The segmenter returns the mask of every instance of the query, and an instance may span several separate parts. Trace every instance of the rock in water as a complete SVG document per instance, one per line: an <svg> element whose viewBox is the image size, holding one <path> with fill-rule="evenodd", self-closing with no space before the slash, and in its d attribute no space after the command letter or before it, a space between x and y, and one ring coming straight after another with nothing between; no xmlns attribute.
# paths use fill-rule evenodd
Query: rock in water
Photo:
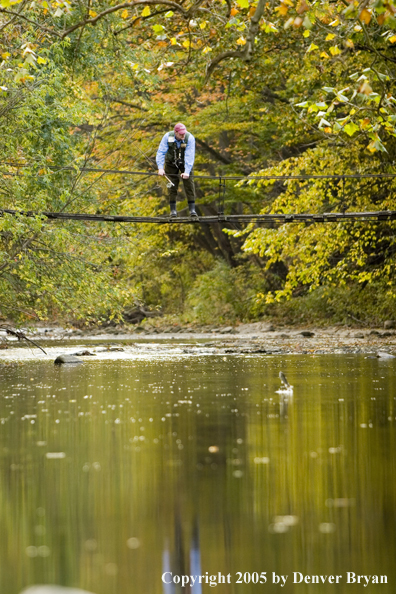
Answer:
<svg viewBox="0 0 396 594"><path fill-rule="evenodd" d="M395 356L389 353L380 351L377 353L377 357L380 358L392 359L396 357Z"/></svg>
<svg viewBox="0 0 396 594"><path fill-rule="evenodd" d="M384 329L391 329L396 327L396 322L393 320L386 320L384 323Z"/></svg>
<svg viewBox="0 0 396 594"><path fill-rule="evenodd" d="M83 362L77 357L73 355L63 354L64 355L60 355L55 359L54 364L58 365L67 364L82 364Z"/></svg>
<svg viewBox="0 0 396 594"><path fill-rule="evenodd" d="M90 592L76 588L72 588L54 585L35 585L29 587L21 592L21 594L94 594Z"/></svg>

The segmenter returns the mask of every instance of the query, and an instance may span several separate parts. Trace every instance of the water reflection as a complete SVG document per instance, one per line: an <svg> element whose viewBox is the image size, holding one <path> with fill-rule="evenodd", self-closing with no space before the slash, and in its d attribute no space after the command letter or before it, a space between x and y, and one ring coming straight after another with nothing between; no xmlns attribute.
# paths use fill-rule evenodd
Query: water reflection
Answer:
<svg viewBox="0 0 396 594"><path fill-rule="evenodd" d="M388 575L388 584L370 585L370 591L393 592L395 577L395 362L365 359L361 356L217 357L213 356L166 361L95 361L73 368L56 368L48 362L1 368L0 433L0 518L3 536L0 542L0 593L15 594L31 583L54 583L78 587L100 594L209 592L210 583L164 583L160 576L167 571L175 575L231 576L230 581L218 586L223 593L255 592L265 586L252 583L267 571L265 590L274 592L282 586L272 582L287 576L282 592L312 592L312 584L293 585L293 571L306 575L343 575L338 585L326 583L317 586L319 592L350 592L345 573ZM278 394L280 369L294 387L293 398Z"/></svg>

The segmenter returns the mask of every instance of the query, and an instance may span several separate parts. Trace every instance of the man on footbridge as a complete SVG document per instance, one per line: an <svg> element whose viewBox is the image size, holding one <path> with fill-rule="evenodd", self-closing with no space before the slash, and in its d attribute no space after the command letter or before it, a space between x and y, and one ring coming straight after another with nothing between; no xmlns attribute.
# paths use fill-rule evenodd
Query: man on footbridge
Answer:
<svg viewBox="0 0 396 594"><path fill-rule="evenodd" d="M176 202L178 188L181 176L183 182L184 188L187 198L190 216L197 217L195 209L195 189L193 177L193 167L195 156L195 140L193 135L187 131L186 127L183 123L178 123L174 126L174 130L166 133L163 137L159 146L156 157L159 176L166 176L169 180L168 189L169 187L170 217L177 217Z"/></svg>

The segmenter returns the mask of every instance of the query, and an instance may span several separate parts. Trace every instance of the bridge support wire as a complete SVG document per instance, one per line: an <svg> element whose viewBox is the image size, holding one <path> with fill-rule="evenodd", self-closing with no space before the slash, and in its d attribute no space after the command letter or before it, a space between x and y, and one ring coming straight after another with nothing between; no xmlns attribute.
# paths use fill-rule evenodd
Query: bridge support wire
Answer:
<svg viewBox="0 0 396 594"><path fill-rule="evenodd" d="M221 214L194 218L186 217L171 218L167 216L150 217L117 215L105 215L55 212L37 212L6 209L0 209L0 215L23 216L55 220L66 220L123 223L168 224L212 224L224 222L249 224L249 223L277 225L288 223L337 223L345 221L379 222L396 220L396 211L348 212L341 213L333 212L318 214L264 214L230 215Z"/></svg>

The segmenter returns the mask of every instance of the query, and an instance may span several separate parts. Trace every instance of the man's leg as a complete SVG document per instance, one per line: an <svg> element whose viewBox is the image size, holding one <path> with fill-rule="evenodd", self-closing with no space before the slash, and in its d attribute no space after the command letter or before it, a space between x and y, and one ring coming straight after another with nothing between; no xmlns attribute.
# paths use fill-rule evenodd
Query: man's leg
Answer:
<svg viewBox="0 0 396 594"><path fill-rule="evenodd" d="M189 210L191 216L197 216L195 209L195 186L194 182L193 171L191 171L189 178L183 180L184 189L187 197Z"/></svg>
<svg viewBox="0 0 396 594"><path fill-rule="evenodd" d="M165 172L173 184L168 190L168 194L170 206L170 213L172 217L177 216L176 202L179 183L180 179L179 176L179 172L178 168L171 164L165 163Z"/></svg>

